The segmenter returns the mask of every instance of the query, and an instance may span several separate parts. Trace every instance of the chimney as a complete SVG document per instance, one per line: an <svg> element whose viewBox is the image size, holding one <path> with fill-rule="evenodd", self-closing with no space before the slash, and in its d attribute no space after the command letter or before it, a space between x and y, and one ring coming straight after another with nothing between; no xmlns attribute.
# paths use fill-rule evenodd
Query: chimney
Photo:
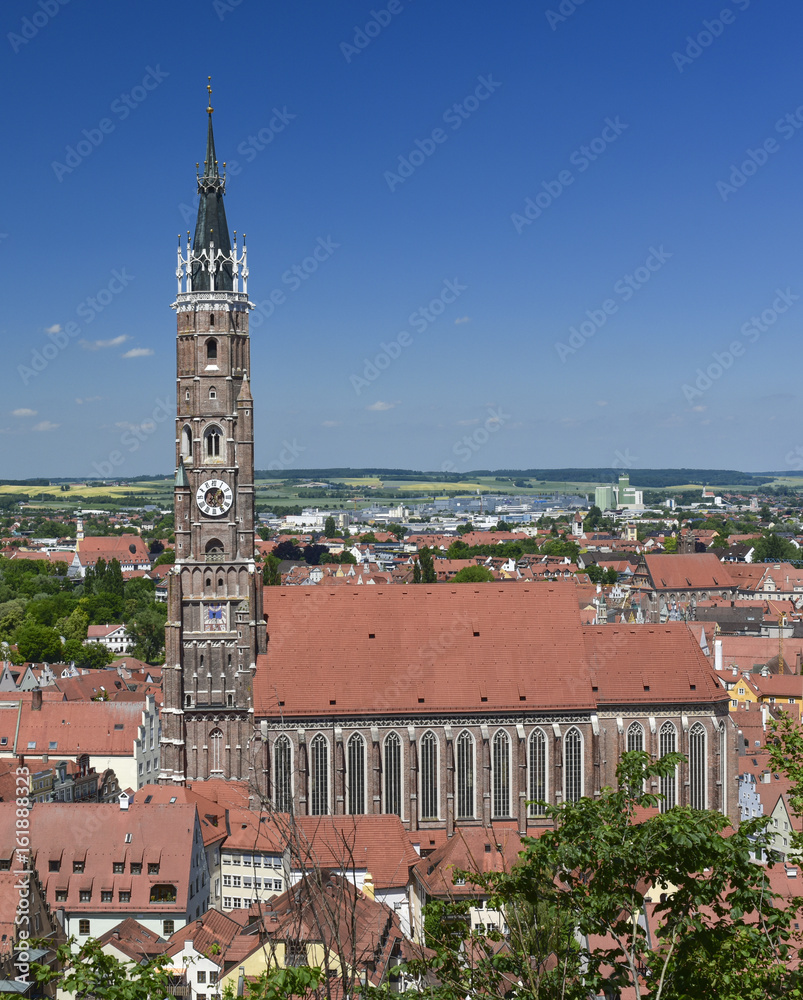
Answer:
<svg viewBox="0 0 803 1000"><path fill-rule="evenodd" d="M31 707L32 711L40 711L42 704L42 693L41 689L37 688L32 692L32 696Z"/></svg>
<svg viewBox="0 0 803 1000"><path fill-rule="evenodd" d="M365 897L371 899L375 899L375 888L372 875L370 872L366 872L362 888L362 891Z"/></svg>
<svg viewBox="0 0 803 1000"><path fill-rule="evenodd" d="M720 671L722 670L722 639L717 639L714 643L714 662L715 670Z"/></svg>

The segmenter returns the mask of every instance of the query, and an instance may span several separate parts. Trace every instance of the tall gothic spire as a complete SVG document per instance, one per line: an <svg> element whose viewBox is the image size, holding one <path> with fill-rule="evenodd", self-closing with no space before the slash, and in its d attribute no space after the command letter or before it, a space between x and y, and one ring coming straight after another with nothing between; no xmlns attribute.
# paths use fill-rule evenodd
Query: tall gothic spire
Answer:
<svg viewBox="0 0 803 1000"><path fill-rule="evenodd" d="M213 243L216 251L221 250L226 256L231 254L231 246L223 198L225 191L225 174L221 177L215 151L212 119L213 109L211 102L211 76L207 87L209 98L207 110L208 120L207 146L203 172L198 172L197 179L199 199L199 206L192 251L196 254ZM230 264L224 264L215 277L215 289L221 291L232 291L232 270ZM197 262L192 271L192 291L209 290L210 286L209 276Z"/></svg>

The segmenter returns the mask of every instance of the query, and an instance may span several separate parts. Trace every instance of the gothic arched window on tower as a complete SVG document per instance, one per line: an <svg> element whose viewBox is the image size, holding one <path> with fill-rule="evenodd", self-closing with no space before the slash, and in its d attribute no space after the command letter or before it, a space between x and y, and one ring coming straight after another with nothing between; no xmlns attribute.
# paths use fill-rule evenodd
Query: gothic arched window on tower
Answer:
<svg viewBox="0 0 803 1000"><path fill-rule="evenodd" d="M352 815L363 814L365 810L365 741L359 733L355 733L350 738L347 745L347 762L346 783L347 813Z"/></svg>
<svg viewBox="0 0 803 1000"><path fill-rule="evenodd" d="M432 731L427 731L422 738L420 745L420 792L421 810L420 819L425 820L437 819L439 814L439 766L438 739Z"/></svg>
<svg viewBox="0 0 803 1000"><path fill-rule="evenodd" d="M210 756L210 772L222 772L222 750L223 734L220 729L215 729L210 734L209 740Z"/></svg>
<svg viewBox="0 0 803 1000"><path fill-rule="evenodd" d="M493 739L492 750L492 800L493 818L505 818L511 815L510 798L510 738L504 730L498 730Z"/></svg>
<svg viewBox="0 0 803 1000"><path fill-rule="evenodd" d="M528 807L529 816L541 816L545 814L545 803L547 799L547 749L545 733L541 730L536 728L529 737L528 756L528 771L529 777L528 798L531 800Z"/></svg>
<svg viewBox="0 0 803 1000"><path fill-rule="evenodd" d="M185 425L182 430L181 437L181 456L184 458L192 458L192 429L187 425Z"/></svg>
<svg viewBox="0 0 803 1000"><path fill-rule="evenodd" d="M456 819L461 820L474 818L474 741L469 731L463 730L456 740L456 792L457 806Z"/></svg>
<svg viewBox="0 0 803 1000"><path fill-rule="evenodd" d="M329 750L326 738L318 733L311 742L310 806L312 815L327 815L329 811Z"/></svg>
<svg viewBox="0 0 803 1000"><path fill-rule="evenodd" d="M385 813L402 816L402 755L401 740L395 732L390 732L386 738L385 743L384 772L385 800Z"/></svg>
<svg viewBox="0 0 803 1000"><path fill-rule="evenodd" d="M210 387L209 392L209 400L213 400L217 398L217 392L215 387Z"/></svg>
<svg viewBox="0 0 803 1000"><path fill-rule="evenodd" d="M220 459L222 454L222 434L219 427L212 425L205 430L204 435L204 456L207 461L214 461Z"/></svg>
<svg viewBox="0 0 803 1000"><path fill-rule="evenodd" d="M218 348L217 341L213 338L206 341L206 354L207 362L216 362L218 355Z"/></svg>
<svg viewBox="0 0 803 1000"><path fill-rule="evenodd" d="M663 797L660 806L660 811L664 813L676 805L677 793L677 767L672 773L660 778L660 792ZM661 727L659 734L659 757L661 758L670 753L676 752L677 746L677 730L673 723L666 721Z"/></svg>
<svg viewBox="0 0 803 1000"><path fill-rule="evenodd" d="M282 734L276 740L274 746L274 808L280 812L291 812L293 803L292 796L292 748L289 738Z"/></svg>

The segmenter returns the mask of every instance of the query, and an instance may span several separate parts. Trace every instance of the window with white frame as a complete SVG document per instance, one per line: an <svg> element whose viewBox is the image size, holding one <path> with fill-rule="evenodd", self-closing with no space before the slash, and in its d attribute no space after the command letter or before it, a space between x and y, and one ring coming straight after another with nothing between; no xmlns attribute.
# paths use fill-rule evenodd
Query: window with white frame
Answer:
<svg viewBox="0 0 803 1000"><path fill-rule="evenodd" d="M216 729L211 732L209 739L210 753L210 770L219 772L222 771L222 748L223 734L220 729Z"/></svg>
<svg viewBox="0 0 803 1000"><path fill-rule="evenodd" d="M327 815L329 811L329 749L327 740L322 734L318 734L311 741L311 813L315 815Z"/></svg>
<svg viewBox="0 0 803 1000"><path fill-rule="evenodd" d="M439 752L438 739L432 731L428 731L421 737L420 748L420 785L421 819L437 819L439 814Z"/></svg>
<svg viewBox="0 0 803 1000"><path fill-rule="evenodd" d="M689 732L689 805L694 809L706 809L707 791L706 772L707 756L706 752L707 738L706 730L702 724L696 723Z"/></svg>
<svg viewBox="0 0 803 1000"><path fill-rule="evenodd" d="M349 739L347 745L346 793L347 807L347 813L351 815L357 815L365 813L365 758L366 754L365 741L361 734L355 732Z"/></svg>
<svg viewBox="0 0 803 1000"><path fill-rule="evenodd" d="M475 753L473 737L467 730L463 730L459 735L456 742L456 788L457 808L456 819L461 820L474 818L475 813L474 798L474 767Z"/></svg>
<svg viewBox="0 0 803 1000"><path fill-rule="evenodd" d="M285 735L279 735L274 744L274 805L276 810L280 812L291 812L293 803L292 794L292 746L289 738Z"/></svg>
<svg viewBox="0 0 803 1000"><path fill-rule="evenodd" d="M582 735L576 727L572 727L565 735L563 748L564 752L564 771L565 797L566 801L578 801L583 795L583 740Z"/></svg>
<svg viewBox="0 0 803 1000"><path fill-rule="evenodd" d="M397 733L392 732L387 735L384 745L384 773L385 811L388 814L402 815L402 748L401 741Z"/></svg>
<svg viewBox="0 0 803 1000"><path fill-rule="evenodd" d="M546 737L542 729L536 729L531 733L528 743L528 797L530 801L528 807L529 816L540 816L545 814L545 804L547 800L547 750Z"/></svg>
<svg viewBox="0 0 803 1000"><path fill-rule="evenodd" d="M660 790L662 797L660 805L660 811L665 812L674 807L677 801L677 767L660 779ZM668 754L676 752L677 748L677 731L673 723L666 721L661 727L659 734L659 757L662 758Z"/></svg>
<svg viewBox="0 0 803 1000"><path fill-rule="evenodd" d="M510 772L510 738L506 731L500 729L495 734L492 743L491 777L492 781L492 818L504 818L509 816L511 811L510 800L511 791Z"/></svg>

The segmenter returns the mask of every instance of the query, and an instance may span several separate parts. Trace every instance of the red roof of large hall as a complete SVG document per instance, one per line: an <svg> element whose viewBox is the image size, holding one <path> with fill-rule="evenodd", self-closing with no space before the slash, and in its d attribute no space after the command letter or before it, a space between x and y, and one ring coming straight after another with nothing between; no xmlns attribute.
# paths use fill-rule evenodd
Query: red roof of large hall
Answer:
<svg viewBox="0 0 803 1000"><path fill-rule="evenodd" d="M537 583L513 588L496 583L366 588L264 588L268 638L268 654L259 658L254 685L254 705L257 716L291 716L348 715L368 712L477 711L571 708L591 708L594 703L574 584L561 582Z"/></svg>

